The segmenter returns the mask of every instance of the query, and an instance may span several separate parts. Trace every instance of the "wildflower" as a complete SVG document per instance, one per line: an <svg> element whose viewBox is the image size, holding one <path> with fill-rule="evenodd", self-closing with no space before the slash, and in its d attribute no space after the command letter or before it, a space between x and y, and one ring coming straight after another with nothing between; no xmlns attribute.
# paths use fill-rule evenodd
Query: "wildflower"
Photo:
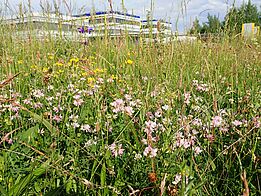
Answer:
<svg viewBox="0 0 261 196"><path fill-rule="evenodd" d="M43 106L43 104L39 102L36 103L32 106L36 109L42 108Z"/></svg>
<svg viewBox="0 0 261 196"><path fill-rule="evenodd" d="M132 115L134 112L132 107L128 106L127 105L124 109L126 113L130 116L132 116Z"/></svg>
<svg viewBox="0 0 261 196"><path fill-rule="evenodd" d="M155 112L155 117L158 118L160 118L162 115L162 111L163 110L159 109Z"/></svg>
<svg viewBox="0 0 261 196"><path fill-rule="evenodd" d="M49 56L48 54L48 59L51 60L55 59L54 58L54 55L50 54Z"/></svg>
<svg viewBox="0 0 261 196"><path fill-rule="evenodd" d="M53 85L49 85L47 88L48 92L49 91L54 89Z"/></svg>
<svg viewBox="0 0 261 196"><path fill-rule="evenodd" d="M148 131L153 132L156 127L157 127L157 123L152 121L147 121L145 122L146 126L146 130L150 130Z"/></svg>
<svg viewBox="0 0 261 196"><path fill-rule="evenodd" d="M192 121L192 125L199 127L203 126L202 125L202 120L197 118L196 118Z"/></svg>
<svg viewBox="0 0 261 196"><path fill-rule="evenodd" d="M58 66L62 67L63 65L63 63L59 62L55 63L56 66Z"/></svg>
<svg viewBox="0 0 261 196"><path fill-rule="evenodd" d="M73 102L74 105L76 106L80 106L84 103L83 99L75 99Z"/></svg>
<svg viewBox="0 0 261 196"><path fill-rule="evenodd" d="M8 140L8 144L13 144L13 140L11 138Z"/></svg>
<svg viewBox="0 0 261 196"><path fill-rule="evenodd" d="M116 113L120 112L124 110L124 101L122 99L118 99L116 100L110 104L110 105L114 107L113 112Z"/></svg>
<svg viewBox="0 0 261 196"><path fill-rule="evenodd" d="M79 117L78 115L70 115L69 118L72 122L77 122L77 121Z"/></svg>
<svg viewBox="0 0 261 196"><path fill-rule="evenodd" d="M71 58L69 62L70 66L71 65L74 63L78 63L79 62L79 58Z"/></svg>
<svg viewBox="0 0 261 196"><path fill-rule="evenodd" d="M253 118L253 123L255 128L260 128L260 117L258 116Z"/></svg>
<svg viewBox="0 0 261 196"><path fill-rule="evenodd" d="M109 148L111 151L114 157L121 156L123 154L124 150L122 147L122 144L117 145L114 143L110 145Z"/></svg>
<svg viewBox="0 0 261 196"><path fill-rule="evenodd" d="M135 153L135 158L133 159L138 160L142 158L142 155L138 153L136 155Z"/></svg>
<svg viewBox="0 0 261 196"><path fill-rule="evenodd" d="M92 140L88 140L84 145L85 148L87 148L93 145L96 145L97 143L97 141L90 139Z"/></svg>
<svg viewBox="0 0 261 196"><path fill-rule="evenodd" d="M220 131L224 133L227 133L228 132L228 128L226 127L220 127Z"/></svg>
<svg viewBox="0 0 261 196"><path fill-rule="evenodd" d="M73 122L72 125L73 128L75 129L81 126L76 122Z"/></svg>
<svg viewBox="0 0 261 196"><path fill-rule="evenodd" d="M195 153L196 156L202 152L201 148L199 147L193 147L193 149Z"/></svg>
<svg viewBox="0 0 261 196"><path fill-rule="evenodd" d="M133 100L132 99L131 95L127 94L124 95L124 96L127 101Z"/></svg>
<svg viewBox="0 0 261 196"><path fill-rule="evenodd" d="M184 103L188 105L190 102L190 100L191 96L189 92L188 93L184 93Z"/></svg>
<svg viewBox="0 0 261 196"><path fill-rule="evenodd" d="M133 63L133 61L129 59L126 61L126 64L132 65Z"/></svg>
<svg viewBox="0 0 261 196"><path fill-rule="evenodd" d="M89 77L87 80L88 84L90 84L94 83L95 79L93 77Z"/></svg>
<svg viewBox="0 0 261 196"><path fill-rule="evenodd" d="M208 134L207 136L206 134L206 138L210 141L208 142L213 142L215 140L215 136L212 134Z"/></svg>
<svg viewBox="0 0 261 196"><path fill-rule="evenodd" d="M182 139L184 140L183 145L184 148L186 149L190 147L191 145L191 144L188 139Z"/></svg>
<svg viewBox="0 0 261 196"><path fill-rule="evenodd" d="M150 146L146 147L143 153L144 156L149 156L151 158L155 157L157 154L158 149L157 148L153 148L149 145Z"/></svg>
<svg viewBox="0 0 261 196"><path fill-rule="evenodd" d="M166 111L169 110L169 106L168 105L164 105L163 107L162 105L162 109Z"/></svg>
<svg viewBox="0 0 261 196"><path fill-rule="evenodd" d="M54 120L58 123L62 121L62 116L60 115L56 115L53 117L53 121Z"/></svg>
<svg viewBox="0 0 261 196"><path fill-rule="evenodd" d="M175 179L172 183L175 185L176 185L180 182L182 178L181 174L176 174Z"/></svg>
<svg viewBox="0 0 261 196"><path fill-rule="evenodd" d="M44 93L40 90L33 90L32 94L35 98L39 98L44 97Z"/></svg>
<svg viewBox="0 0 261 196"><path fill-rule="evenodd" d="M82 125L81 126L81 130L87 132L91 132L91 129L90 125L86 124Z"/></svg>
<svg viewBox="0 0 261 196"><path fill-rule="evenodd" d="M222 122L222 117L218 116L214 116L216 117L212 118L212 123L211 123L213 127L217 127L221 126Z"/></svg>
<svg viewBox="0 0 261 196"><path fill-rule="evenodd" d="M103 78L98 78L97 81L98 84L103 84L104 82Z"/></svg>
<svg viewBox="0 0 261 196"><path fill-rule="evenodd" d="M232 124L236 127L243 125L242 124L242 122L237 120L233 121Z"/></svg>

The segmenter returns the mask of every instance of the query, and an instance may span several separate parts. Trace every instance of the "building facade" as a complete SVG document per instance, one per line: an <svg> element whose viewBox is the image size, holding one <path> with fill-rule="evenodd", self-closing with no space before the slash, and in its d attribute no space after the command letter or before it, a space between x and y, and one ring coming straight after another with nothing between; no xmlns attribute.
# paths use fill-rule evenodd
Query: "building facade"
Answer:
<svg viewBox="0 0 261 196"><path fill-rule="evenodd" d="M15 27L18 30L14 33L23 35L34 32L37 37L43 37L47 35L68 37L72 37L79 36L85 38L89 38L102 37L106 35L113 37L116 37L126 35L137 37L140 36L151 37L155 38L160 35L161 36L168 37L172 35L171 27L171 23L160 20L142 21L140 16L120 12L116 11L108 11L106 12L99 12L76 15L71 16L54 13L47 14L37 13L33 13L22 16L16 17L7 17L3 20L3 24L7 24Z"/></svg>

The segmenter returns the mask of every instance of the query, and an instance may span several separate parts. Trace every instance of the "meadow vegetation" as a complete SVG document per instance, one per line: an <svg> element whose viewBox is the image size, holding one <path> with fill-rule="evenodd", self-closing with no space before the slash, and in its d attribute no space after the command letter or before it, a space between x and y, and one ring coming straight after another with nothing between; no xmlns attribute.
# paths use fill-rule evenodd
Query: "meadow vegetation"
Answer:
<svg viewBox="0 0 261 196"><path fill-rule="evenodd" d="M246 194L261 195L260 181L261 167L260 119L261 81L261 43L259 38L252 40L245 40L240 37L224 37L219 40L203 42L199 40L192 43L171 42L167 44L136 42L129 37L96 39L85 43L49 37L39 40L32 36L25 40L14 39L10 34L14 29L8 27L0 29L0 186L1 195L185 195L239 195Z"/></svg>

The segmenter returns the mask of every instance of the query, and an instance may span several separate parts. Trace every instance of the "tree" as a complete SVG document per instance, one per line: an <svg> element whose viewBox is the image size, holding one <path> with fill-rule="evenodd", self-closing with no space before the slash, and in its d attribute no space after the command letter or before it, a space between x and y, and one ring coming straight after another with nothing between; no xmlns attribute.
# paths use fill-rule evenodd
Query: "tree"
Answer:
<svg viewBox="0 0 261 196"><path fill-rule="evenodd" d="M193 23L192 28L190 30L190 34L195 34L200 33L202 27L201 26L199 23L199 21L197 17Z"/></svg>
<svg viewBox="0 0 261 196"><path fill-rule="evenodd" d="M199 20L196 18L191 29L190 28L190 33L192 34L199 33L203 34L214 33L220 33L222 29L222 24L218 17L216 15L212 16L213 15L208 14L207 18L208 20L207 22L203 23L202 27L199 23Z"/></svg>
<svg viewBox="0 0 261 196"><path fill-rule="evenodd" d="M260 22L261 16L261 12L259 12L257 6L253 4L252 4L251 0L249 0L247 4L243 3L239 8L232 7L228 12L225 17L224 25L227 32L231 34L237 34L241 32L242 24L245 23L254 23L257 25L261 25L261 20Z"/></svg>

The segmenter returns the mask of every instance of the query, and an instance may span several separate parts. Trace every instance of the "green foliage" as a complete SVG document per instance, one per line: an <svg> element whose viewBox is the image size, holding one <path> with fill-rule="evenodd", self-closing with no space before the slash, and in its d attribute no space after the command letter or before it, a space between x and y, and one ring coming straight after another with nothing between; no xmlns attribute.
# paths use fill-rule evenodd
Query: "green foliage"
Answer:
<svg viewBox="0 0 261 196"><path fill-rule="evenodd" d="M245 169L251 194L260 195L260 154L261 150L260 137L260 70L261 66L260 55L261 40L248 43L238 38L220 41L215 43L197 41L189 44L176 42L146 45L142 41L138 44L128 37L89 40L88 45L68 40L61 40L50 37L39 40L32 36L30 40L13 39L10 29L1 29L0 44L5 48L0 55L0 74L1 82L11 74L22 73L0 91L0 134L1 138L0 155L0 195L128 195L132 193L144 195L158 195L162 189L163 195L168 195L167 191L181 195L241 195L244 188L240 176ZM209 22L205 24L217 30L221 28L217 17L208 16ZM199 22L195 22L195 32L199 30ZM214 119L222 119L220 125Z"/></svg>
<svg viewBox="0 0 261 196"><path fill-rule="evenodd" d="M211 16L213 15L208 14L207 18L207 22L206 22L201 25L200 24L198 19L196 18L194 22L190 31L191 34L198 34L196 33L205 34L212 34L223 33L232 34L237 35L235 34L241 33L242 28L242 24L247 23L254 23L258 26L261 26L261 12L256 5L252 4L251 0L250 0L246 3L243 3L239 8L233 6L233 7L229 9L224 19L224 21L220 21L218 17L215 15Z"/></svg>
<svg viewBox="0 0 261 196"><path fill-rule="evenodd" d="M258 10L257 6L253 4L252 4L251 0L250 0L246 3L243 3L239 8L233 7L230 9L225 17L225 23L224 21L225 31L228 32L230 34L237 34L241 32L243 22L244 23L254 23L258 26L260 26L261 24L261 10Z"/></svg>

